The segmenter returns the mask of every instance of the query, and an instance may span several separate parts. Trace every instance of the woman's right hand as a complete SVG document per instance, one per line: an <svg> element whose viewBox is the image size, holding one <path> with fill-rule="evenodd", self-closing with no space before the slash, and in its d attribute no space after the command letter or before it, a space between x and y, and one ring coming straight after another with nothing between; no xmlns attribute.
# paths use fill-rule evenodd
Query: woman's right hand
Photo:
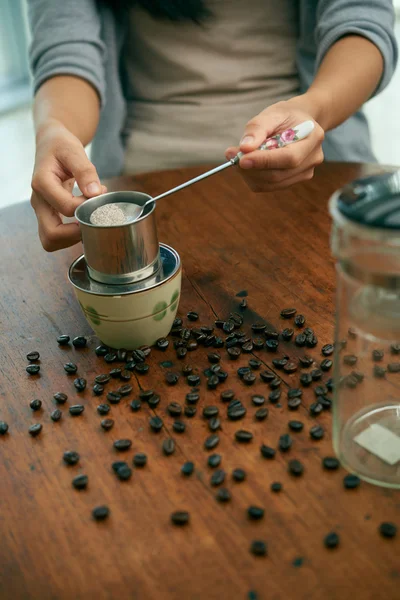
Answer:
<svg viewBox="0 0 400 600"><path fill-rule="evenodd" d="M95 168L88 158L81 142L58 121L52 120L39 130L36 137L36 153L34 170L32 180L32 191L31 204L36 214L38 225L39 236L44 249L51 252L74 245L80 241L81 237L78 223L63 223L62 216L73 217L76 208L86 199L106 192L106 188L101 183ZM72 192L75 180L84 196L73 196Z"/></svg>

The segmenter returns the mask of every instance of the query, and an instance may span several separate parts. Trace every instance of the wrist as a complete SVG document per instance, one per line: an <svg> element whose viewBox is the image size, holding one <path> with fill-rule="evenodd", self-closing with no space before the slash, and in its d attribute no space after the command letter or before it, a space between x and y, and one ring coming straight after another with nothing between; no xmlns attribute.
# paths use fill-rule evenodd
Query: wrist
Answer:
<svg viewBox="0 0 400 600"><path fill-rule="evenodd" d="M36 125L36 142L37 144L45 137L50 133L63 129L65 130L65 127L62 122L57 119L53 118L48 118L40 123Z"/></svg>
<svg viewBox="0 0 400 600"><path fill-rule="evenodd" d="M288 101L289 103L298 107L311 116L322 128L325 131L330 129L331 105L331 100L330 95L323 90L311 86L308 91L301 95L295 97Z"/></svg>

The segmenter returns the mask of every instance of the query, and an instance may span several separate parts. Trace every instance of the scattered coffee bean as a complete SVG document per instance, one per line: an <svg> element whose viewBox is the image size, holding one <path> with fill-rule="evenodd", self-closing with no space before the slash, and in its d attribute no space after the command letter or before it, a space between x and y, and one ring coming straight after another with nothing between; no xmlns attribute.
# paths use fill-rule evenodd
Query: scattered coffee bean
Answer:
<svg viewBox="0 0 400 600"><path fill-rule="evenodd" d="M235 323L231 320L229 320L224 323L222 328L224 332L228 334L232 332L235 328Z"/></svg>
<svg viewBox="0 0 400 600"><path fill-rule="evenodd" d="M243 469L239 468L237 468L233 470L232 474L232 478L237 482L243 482L246 478L246 473Z"/></svg>
<svg viewBox="0 0 400 600"><path fill-rule="evenodd" d="M185 423L179 420L175 420L172 427L173 427L173 430L177 433L184 433L186 429L186 427Z"/></svg>
<svg viewBox="0 0 400 600"><path fill-rule="evenodd" d="M281 452L286 452L291 449L292 443L292 439L290 435L288 434L284 434L280 436L278 445Z"/></svg>
<svg viewBox="0 0 400 600"><path fill-rule="evenodd" d="M219 410L217 406L206 406L203 410L203 417L205 418L209 418L217 416L219 414Z"/></svg>
<svg viewBox="0 0 400 600"><path fill-rule="evenodd" d="M101 395L104 391L104 386L100 384L96 383L93 387L93 393L97 396Z"/></svg>
<svg viewBox="0 0 400 600"><path fill-rule="evenodd" d="M146 374L149 370L149 365L143 362L135 365L135 369L136 373L141 374Z"/></svg>
<svg viewBox="0 0 400 600"><path fill-rule="evenodd" d="M251 371L250 367L240 367L237 371L238 376L242 379L245 375L251 372Z"/></svg>
<svg viewBox="0 0 400 600"><path fill-rule="evenodd" d="M130 381L132 376L130 372L127 370L123 370L120 375L120 379L123 381Z"/></svg>
<svg viewBox="0 0 400 600"><path fill-rule="evenodd" d="M233 390L229 389L230 390L225 390L221 392L220 397L222 401L227 402L225 401L230 401L234 398L235 394L235 393Z"/></svg>
<svg viewBox="0 0 400 600"><path fill-rule="evenodd" d="M387 365L387 369L389 373L399 373L400 371L400 363L398 362L394 363L390 363Z"/></svg>
<svg viewBox="0 0 400 600"><path fill-rule="evenodd" d="M210 479L210 484L215 487L221 485L224 483L226 474L224 470L220 469L217 469L212 475Z"/></svg>
<svg viewBox="0 0 400 600"><path fill-rule="evenodd" d="M197 411L196 407L194 406L185 406L184 411L185 416L189 418L191 418L195 416Z"/></svg>
<svg viewBox="0 0 400 600"><path fill-rule="evenodd" d="M130 449L132 445L132 441L129 439L121 439L114 441L113 445L116 450L119 451L126 451Z"/></svg>
<svg viewBox="0 0 400 600"><path fill-rule="evenodd" d="M240 402L239 405L235 405L234 407L230 408L228 408L227 415L229 419L234 421L243 418L246 414L246 409Z"/></svg>
<svg viewBox="0 0 400 600"><path fill-rule="evenodd" d="M397 532L397 527L394 523L388 522L382 522L379 527L379 532L383 537L388 538L392 538L396 536Z"/></svg>
<svg viewBox="0 0 400 600"><path fill-rule="evenodd" d="M150 418L149 423L150 427L154 432L158 432L162 429L163 425L163 422L161 418L157 416L154 416Z"/></svg>
<svg viewBox="0 0 400 600"><path fill-rule="evenodd" d="M391 353L394 355L399 355L400 353L400 343L395 343L391 345Z"/></svg>
<svg viewBox="0 0 400 600"><path fill-rule="evenodd" d="M62 414L61 410L57 409L56 409L51 412L50 417L53 420L51 421L57 422L62 418Z"/></svg>
<svg viewBox="0 0 400 600"><path fill-rule="evenodd" d="M313 335L307 335L306 338L306 346L310 348L315 348L318 344L318 340L317 336Z"/></svg>
<svg viewBox="0 0 400 600"><path fill-rule="evenodd" d="M213 454L209 456L207 462L208 466L212 468L216 468L220 465L222 457L218 454Z"/></svg>
<svg viewBox="0 0 400 600"><path fill-rule="evenodd" d="M255 419L259 421L265 420L268 416L268 408L266 407L262 407L264 408L259 408L255 413Z"/></svg>
<svg viewBox="0 0 400 600"><path fill-rule="evenodd" d="M71 416L78 416L82 414L84 412L85 408L83 405L77 404L78 405L73 405L69 407L69 412Z"/></svg>
<svg viewBox="0 0 400 600"><path fill-rule="evenodd" d="M67 401L68 397L65 393L60 392L56 392L53 397L55 401L59 404L63 404Z"/></svg>
<svg viewBox="0 0 400 600"><path fill-rule="evenodd" d="M207 385L208 389L216 389L218 385L220 382L218 375L214 374L207 379Z"/></svg>
<svg viewBox="0 0 400 600"><path fill-rule="evenodd" d="M117 477L122 481L126 481L130 479L132 475L132 470L129 466L128 464L124 463L121 462L120 466L114 469L116 474ZM113 463L113 469L114 465L117 463Z"/></svg>
<svg viewBox="0 0 400 600"><path fill-rule="evenodd" d="M253 347L258 350L263 349L265 344L264 340L262 338L258 337L252 339Z"/></svg>
<svg viewBox="0 0 400 600"><path fill-rule="evenodd" d="M295 432L299 432L303 430L304 426L304 423L300 421L296 420L292 420L290 421L289 421L288 425L291 430Z"/></svg>
<svg viewBox="0 0 400 600"><path fill-rule="evenodd" d="M382 350L374 349L372 352L372 360L376 362L379 362L383 360L384 356L384 351Z"/></svg>
<svg viewBox="0 0 400 600"><path fill-rule="evenodd" d="M280 316L285 319L289 319L295 316L295 315L297 311L295 308L286 308L281 311Z"/></svg>
<svg viewBox="0 0 400 600"><path fill-rule="evenodd" d="M122 348L117 351L117 360L120 362L126 362L127 358L127 351L124 349Z"/></svg>
<svg viewBox="0 0 400 600"><path fill-rule="evenodd" d="M260 448L261 456L262 454L263 458L269 459L273 459L274 458L276 454L276 450L264 444L262 444Z"/></svg>
<svg viewBox="0 0 400 600"><path fill-rule="evenodd" d="M72 480L72 484L75 489L80 490L86 489L86 488L88 484L88 476L83 474L77 476Z"/></svg>
<svg viewBox="0 0 400 600"><path fill-rule="evenodd" d="M38 399L35 399L30 402L30 407L33 411L37 411L41 409L42 405L42 401Z"/></svg>
<svg viewBox="0 0 400 600"><path fill-rule="evenodd" d="M300 461L296 459L293 459L289 461L288 466L288 472L292 475L297 477L302 475L304 471L304 467Z"/></svg>
<svg viewBox="0 0 400 600"><path fill-rule="evenodd" d="M93 518L97 521L101 521L106 519L109 517L110 511L108 507L104 505L105 506L100 506L96 507L92 510L92 514Z"/></svg>
<svg viewBox="0 0 400 600"><path fill-rule="evenodd" d="M250 551L253 555L258 556L266 556L267 554L267 546L265 542L261 540L255 540L251 542Z"/></svg>
<svg viewBox="0 0 400 600"><path fill-rule="evenodd" d="M252 396L252 403L256 406L262 406L265 402L265 397L259 394L256 394Z"/></svg>
<svg viewBox="0 0 400 600"><path fill-rule="evenodd" d="M359 477L357 475L353 474L349 474L344 477L343 482L345 488L348 489L354 489L358 487L360 485L361 481Z"/></svg>
<svg viewBox="0 0 400 600"><path fill-rule="evenodd" d="M211 364L215 364L219 363L221 358L220 354L215 352L216 353L209 353L208 356L208 360Z"/></svg>
<svg viewBox="0 0 400 600"><path fill-rule="evenodd" d="M126 384L118 388L117 393L118 394L124 397L128 395L132 392L133 388L134 387L130 384Z"/></svg>
<svg viewBox="0 0 400 600"><path fill-rule="evenodd" d="M184 526L188 524L190 519L189 514L187 511L177 511L173 513L172 513L170 517L172 523L177 526Z"/></svg>
<svg viewBox="0 0 400 600"><path fill-rule="evenodd" d="M4 421L0 421L0 435L5 435L7 433L8 429L8 423L7 423Z"/></svg>
<svg viewBox="0 0 400 600"><path fill-rule="evenodd" d="M228 355L231 360L237 360L239 357L241 353L241 349L235 346L233 347L229 347L227 350Z"/></svg>
<svg viewBox="0 0 400 600"><path fill-rule="evenodd" d="M306 387L310 386L313 380L311 374L309 373L302 373L300 377L300 383L305 387Z"/></svg>
<svg viewBox="0 0 400 600"><path fill-rule="evenodd" d="M187 376L187 382L189 386L194 387L200 385L200 376L195 374L191 374Z"/></svg>
<svg viewBox="0 0 400 600"><path fill-rule="evenodd" d="M57 342L60 346L64 346L69 344L70 340L70 336L66 335L61 335L57 337Z"/></svg>
<svg viewBox="0 0 400 600"><path fill-rule="evenodd" d="M81 392L85 390L87 383L86 379L82 378L78 378L74 380L74 387L75 387L77 391Z"/></svg>
<svg viewBox="0 0 400 600"><path fill-rule="evenodd" d="M317 381L321 379L322 377L322 371L319 369L315 369L311 371L311 376L313 380L313 381Z"/></svg>
<svg viewBox="0 0 400 600"><path fill-rule="evenodd" d="M176 352L176 355L178 359L183 359L186 357L188 348L183 347L179 347Z"/></svg>
<svg viewBox="0 0 400 600"><path fill-rule="evenodd" d="M265 323L261 322L256 322L251 325L251 329L255 332L257 333L261 333L266 330L267 325Z"/></svg>
<svg viewBox="0 0 400 600"><path fill-rule="evenodd" d="M186 402L189 404L197 404L200 398L200 396L198 392L190 392L186 394Z"/></svg>
<svg viewBox="0 0 400 600"><path fill-rule="evenodd" d="M294 323L298 328L300 328L304 327L306 320L305 316L300 314L299 314L295 316Z"/></svg>
<svg viewBox="0 0 400 600"><path fill-rule="evenodd" d="M294 330L290 328L284 328L281 334L282 338L286 341L290 341L292 338L294 334Z"/></svg>
<svg viewBox="0 0 400 600"><path fill-rule="evenodd" d="M31 362L34 362L40 359L40 355L38 351L30 351L26 356L27 360Z"/></svg>
<svg viewBox="0 0 400 600"><path fill-rule="evenodd" d="M295 345L299 347L303 347L306 345L307 337L304 333L300 333L302 334L298 334L295 338Z"/></svg>
<svg viewBox="0 0 400 600"><path fill-rule="evenodd" d="M110 418L106 418L108 419L103 419L100 424L102 428L106 431L108 431L112 429L114 425L114 420Z"/></svg>
<svg viewBox="0 0 400 600"><path fill-rule="evenodd" d="M182 465L181 470L182 475L186 476L187 477L192 475L194 471L194 463L192 462L187 462Z"/></svg>
<svg viewBox="0 0 400 600"><path fill-rule="evenodd" d="M253 370L257 370L261 367L262 363L260 360L254 358L249 360L249 367Z"/></svg>
<svg viewBox="0 0 400 600"><path fill-rule="evenodd" d="M77 452L73 451L65 451L63 455L63 459L66 464L72 466L78 463L80 456Z"/></svg>
<svg viewBox="0 0 400 600"><path fill-rule="evenodd" d="M256 380L256 376L252 373L246 373L242 379L245 384L249 386L254 384Z"/></svg>
<svg viewBox="0 0 400 600"><path fill-rule="evenodd" d="M324 431L322 427L318 425L316 425L312 427L309 432L310 433L310 437L315 440L319 440L323 438L324 436Z"/></svg>
<svg viewBox="0 0 400 600"><path fill-rule="evenodd" d="M221 426L221 422L219 418L217 417L212 417L208 422L209 429L213 432L218 430Z"/></svg>
<svg viewBox="0 0 400 600"><path fill-rule="evenodd" d="M74 374L76 373L78 368L77 365L71 362L69 362L64 365L64 370L69 374Z"/></svg>
<svg viewBox="0 0 400 600"><path fill-rule="evenodd" d="M340 463L338 459L335 457L331 457L327 456L329 457L324 457L322 461L323 468L327 470L336 470L340 467Z"/></svg>
<svg viewBox="0 0 400 600"><path fill-rule="evenodd" d="M310 405L309 410L311 416L318 416L323 410L323 405L320 403L322 402L315 402Z"/></svg>
<svg viewBox="0 0 400 600"><path fill-rule="evenodd" d="M42 424L38 423L35 424L30 426L28 430L29 434L33 437L39 435L42 430Z"/></svg>
<svg viewBox="0 0 400 600"><path fill-rule="evenodd" d="M328 390L326 386L324 385L320 385L314 388L314 393L317 398L320 396L326 395L328 392Z"/></svg>
<svg viewBox="0 0 400 600"><path fill-rule="evenodd" d="M269 382L269 387L273 390L274 390L278 389L281 385L281 381L279 378L275 377L274 378L274 379Z"/></svg>
<svg viewBox="0 0 400 600"><path fill-rule="evenodd" d="M314 361L313 358L307 355L302 356L304 357L299 357L299 361L300 365L304 368L307 368L311 367Z"/></svg>
<svg viewBox="0 0 400 600"><path fill-rule="evenodd" d="M279 347L279 343L277 340L273 339L268 339L265 344L265 348L269 351L273 352L277 351L278 347Z"/></svg>
<svg viewBox="0 0 400 600"><path fill-rule="evenodd" d="M332 532L328 534L327 534L324 539L324 546L330 549L336 548L339 544L339 536L336 532Z"/></svg>
<svg viewBox="0 0 400 600"><path fill-rule="evenodd" d="M248 507L247 512L248 518L252 520L259 520L263 518L264 516L264 509L260 507L252 505Z"/></svg>
<svg viewBox="0 0 400 600"><path fill-rule="evenodd" d="M287 358L283 358L277 359L277 358L272 360L272 363L275 368L281 370L279 369L283 369L286 364L287 364L288 360Z"/></svg>
<svg viewBox="0 0 400 600"><path fill-rule="evenodd" d="M260 374L261 379L265 382L268 383L276 379L276 377L274 373L270 371L264 371L260 372Z"/></svg>
<svg viewBox="0 0 400 600"><path fill-rule="evenodd" d="M376 365L374 365L373 373L374 377L379 378L384 378L386 373L385 367L384 369L383 367Z"/></svg>
<svg viewBox="0 0 400 600"><path fill-rule="evenodd" d="M136 399L134 400L132 400L130 404L131 410L134 412L138 412L141 408L141 404L140 400Z"/></svg>
<svg viewBox="0 0 400 600"><path fill-rule="evenodd" d="M175 443L173 439L172 438L168 438L163 441L162 446L163 453L167 456L169 456L173 454L175 450Z"/></svg>
<svg viewBox="0 0 400 600"><path fill-rule="evenodd" d="M333 361L327 358L322 361L321 360L320 366L321 370L325 372L330 370L333 364Z"/></svg>
<svg viewBox="0 0 400 600"><path fill-rule="evenodd" d="M171 402L167 407L167 409L168 413L172 416L180 416L182 413L182 407L179 403L175 402Z"/></svg>
<svg viewBox="0 0 400 600"><path fill-rule="evenodd" d="M343 363L348 366L354 366L357 362L357 357L354 355L345 355L343 358Z"/></svg>
<svg viewBox="0 0 400 600"><path fill-rule="evenodd" d="M40 365L31 364L26 367L26 372L30 375L37 375L40 371Z"/></svg>
<svg viewBox="0 0 400 600"><path fill-rule="evenodd" d="M193 311L189 311L187 314L187 318L191 321L197 321L199 318L199 314L197 312Z"/></svg>
<svg viewBox="0 0 400 600"><path fill-rule="evenodd" d="M328 389L328 390L332 392L334 388L334 385L333 380L331 377L330 379L326 381L326 386ZM354 376L357 378L361 377L362 378L358 380L361 381L362 381L364 377L364 376L362 373L358 372L357 371L358 375L354 374L357 373L353 371L352 374Z"/></svg>
<svg viewBox="0 0 400 600"><path fill-rule="evenodd" d="M284 368L285 373L291 374L297 371L298 367L297 366L294 362L287 362Z"/></svg>
<svg viewBox="0 0 400 600"><path fill-rule="evenodd" d="M86 347L87 343L87 339L83 336L76 336L72 341L73 346L76 348L82 348Z"/></svg>
<svg viewBox="0 0 400 600"><path fill-rule="evenodd" d="M281 395L281 391L280 389L276 389L272 391L269 394L268 398L271 403L274 404L278 403L280 399Z"/></svg>
<svg viewBox="0 0 400 600"><path fill-rule="evenodd" d="M253 440L253 435L251 432L244 430L240 430L236 432L235 433L235 438L237 442L242 443L248 443Z"/></svg>
<svg viewBox="0 0 400 600"><path fill-rule="evenodd" d="M283 486L282 487L282 483L278 482L273 482L270 487L271 491L277 493L281 491Z"/></svg>
<svg viewBox="0 0 400 600"><path fill-rule="evenodd" d="M218 435L217 434L213 434L207 438L204 443L204 446L206 450L211 450L215 448L219 443L220 439Z"/></svg>
<svg viewBox="0 0 400 600"><path fill-rule="evenodd" d="M97 356L104 357L109 351L108 347L107 347L103 345L100 345L96 347L95 352Z"/></svg>
<svg viewBox="0 0 400 600"><path fill-rule="evenodd" d="M334 351L334 347L333 344L327 344L322 347L321 352L323 355L327 357L332 355Z"/></svg>
<svg viewBox="0 0 400 600"><path fill-rule="evenodd" d="M133 459L133 465L137 467L144 467L147 463L147 455L143 453L136 453Z"/></svg>
<svg viewBox="0 0 400 600"><path fill-rule="evenodd" d="M112 404L118 404L121 400L122 396L120 393L114 392L109 392L107 395L107 400Z"/></svg>
<svg viewBox="0 0 400 600"><path fill-rule="evenodd" d="M229 490L225 488L221 488L217 491L216 496L217 501L222 502L220 503L229 502L231 499L231 494Z"/></svg>
<svg viewBox="0 0 400 600"><path fill-rule="evenodd" d="M299 398L292 398L288 400L287 405L289 410L296 410L300 407L301 403L301 399Z"/></svg>

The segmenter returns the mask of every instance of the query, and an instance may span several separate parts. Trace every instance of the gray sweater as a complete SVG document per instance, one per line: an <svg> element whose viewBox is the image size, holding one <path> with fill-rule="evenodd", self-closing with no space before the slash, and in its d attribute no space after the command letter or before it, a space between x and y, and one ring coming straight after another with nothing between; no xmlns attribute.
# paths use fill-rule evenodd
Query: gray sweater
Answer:
<svg viewBox="0 0 400 600"><path fill-rule="evenodd" d="M32 40L30 51L30 59L35 93L44 81L58 74L71 74L81 77L91 83L98 92L101 100L101 114L97 132L92 145L92 159L101 177L117 176L123 168L124 144L123 133L127 111L124 91L128 87L120 68L122 48L127 31L127 19L121 19L110 7L109 3L103 3L99 0L28 0ZM397 62L397 49L394 33L394 12L391 0L299 0L299 33L297 49L297 64L302 92L306 91L312 82L316 70L330 47L340 38L348 34L358 34L368 39L378 47L384 59L384 73L375 94L383 90L391 79ZM338 127L327 133L324 143L325 159L374 163L375 158L371 150L368 124L361 110Z"/></svg>

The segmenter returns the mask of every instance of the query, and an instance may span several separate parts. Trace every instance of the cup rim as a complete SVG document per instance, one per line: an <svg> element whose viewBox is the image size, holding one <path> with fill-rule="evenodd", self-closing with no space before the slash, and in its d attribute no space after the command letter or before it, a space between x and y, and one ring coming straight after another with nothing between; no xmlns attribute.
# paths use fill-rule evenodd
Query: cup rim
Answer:
<svg viewBox="0 0 400 600"><path fill-rule="evenodd" d="M121 201L117 198L123 195L125 196L131 194L140 194L146 198L145 202L153 197L143 192L132 190L119 190L121 191L109 192L92 197L85 200L75 209L74 216L80 225L97 229L107 229L128 227L136 224L149 217L154 212L156 205L155 200L151 206L149 203L150 209L139 218L129 222L117 225L96 225L79 218L79 211L83 205L87 206L96 203L100 198L103 199L108 196L110 196L114 199L108 203L115 203ZM138 205L137 201L131 203Z"/></svg>

